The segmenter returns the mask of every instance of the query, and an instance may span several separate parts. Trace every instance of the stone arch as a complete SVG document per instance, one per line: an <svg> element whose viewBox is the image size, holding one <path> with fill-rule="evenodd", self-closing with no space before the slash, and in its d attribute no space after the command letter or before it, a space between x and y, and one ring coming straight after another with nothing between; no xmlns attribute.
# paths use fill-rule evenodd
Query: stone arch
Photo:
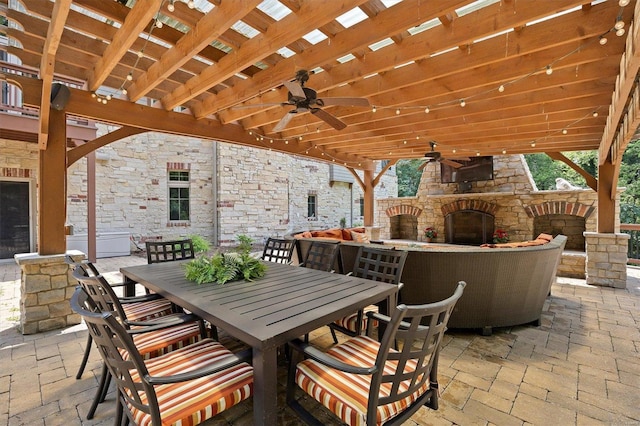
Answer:
<svg viewBox="0 0 640 426"><path fill-rule="evenodd" d="M472 210L488 214L494 217L498 207L496 204L481 200L467 199L461 199L444 205L440 208L444 217L454 212L468 210Z"/></svg>
<svg viewBox="0 0 640 426"><path fill-rule="evenodd" d="M562 201L549 201L533 205L527 206L525 209L526 214L531 218L553 214L560 214L572 216L578 216L587 219L592 215L595 210L595 206L589 206L585 204L581 203Z"/></svg>
<svg viewBox="0 0 640 426"><path fill-rule="evenodd" d="M417 217L422 213L422 209L417 207L405 204L400 204L402 205L398 205L390 207L385 211L388 217L392 217L400 215L407 215Z"/></svg>

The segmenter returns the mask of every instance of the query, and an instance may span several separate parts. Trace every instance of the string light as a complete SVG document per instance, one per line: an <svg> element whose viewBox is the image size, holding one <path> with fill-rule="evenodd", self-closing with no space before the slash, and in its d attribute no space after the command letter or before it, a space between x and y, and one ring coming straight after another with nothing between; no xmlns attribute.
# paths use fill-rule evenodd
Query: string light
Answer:
<svg viewBox="0 0 640 426"><path fill-rule="evenodd" d="M535 147L536 145L535 141L531 142L531 147Z"/></svg>
<svg viewBox="0 0 640 426"><path fill-rule="evenodd" d="M623 36L625 33L625 32L624 28L621 28L616 31L616 35L619 37Z"/></svg>
<svg viewBox="0 0 640 426"><path fill-rule="evenodd" d="M631 0L619 0L619 5L620 7L624 7L628 5L630 1Z"/></svg>
<svg viewBox="0 0 640 426"><path fill-rule="evenodd" d="M552 69L551 65L547 65L546 67L546 71L545 71L547 75L551 75L553 73L553 69Z"/></svg>
<svg viewBox="0 0 640 426"><path fill-rule="evenodd" d="M507 153L506 149L503 149L502 152L502 154L506 154Z"/></svg>
<svg viewBox="0 0 640 426"><path fill-rule="evenodd" d="M463 98L461 101L460 99L460 107L464 107L466 106L466 102Z"/></svg>
<svg viewBox="0 0 640 426"><path fill-rule="evenodd" d="M372 107L372 111L373 113L377 112L377 107L375 106Z"/></svg>
<svg viewBox="0 0 640 426"><path fill-rule="evenodd" d="M563 135L566 135L568 133L567 129L563 129L562 132Z"/></svg>
<svg viewBox="0 0 640 426"><path fill-rule="evenodd" d="M500 93L504 92L505 88L505 86L504 85L500 85L498 89L498 90Z"/></svg>
<svg viewBox="0 0 640 426"><path fill-rule="evenodd" d="M187 3L187 4L190 9L194 9L195 8L195 4L194 0L189 0Z"/></svg>
<svg viewBox="0 0 640 426"><path fill-rule="evenodd" d="M170 12L174 12L175 11L174 0L169 0L169 2L167 6L167 10Z"/></svg>
<svg viewBox="0 0 640 426"><path fill-rule="evenodd" d="M400 108L396 109L396 115L399 115L400 113L400 109L398 109Z"/></svg>
<svg viewBox="0 0 640 426"><path fill-rule="evenodd" d="M427 115L430 111L429 107L427 106L424 110L424 111Z"/></svg>
<svg viewBox="0 0 640 426"><path fill-rule="evenodd" d="M608 41L608 39L606 37L602 36L600 36L599 43L601 45L605 45Z"/></svg>
<svg viewBox="0 0 640 426"><path fill-rule="evenodd" d="M599 115L597 111L594 111L592 114L592 116L595 117L593 118L598 117L598 115Z"/></svg>

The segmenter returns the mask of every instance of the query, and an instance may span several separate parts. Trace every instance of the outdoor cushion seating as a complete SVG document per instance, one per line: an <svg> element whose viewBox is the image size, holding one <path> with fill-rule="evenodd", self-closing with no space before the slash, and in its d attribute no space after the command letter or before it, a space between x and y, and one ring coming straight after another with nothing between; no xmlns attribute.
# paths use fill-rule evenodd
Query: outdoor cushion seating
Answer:
<svg viewBox="0 0 640 426"><path fill-rule="evenodd" d="M549 235L550 234L541 233L537 238L533 240L517 242L497 243L491 243L483 244L479 247L486 248L505 248L524 247L542 245L549 243L553 240L553 236Z"/></svg>
<svg viewBox="0 0 640 426"><path fill-rule="evenodd" d="M72 309L82 316L99 349L105 364L118 387L117 400L116 425L123 424L123 414L126 414L126 423L132 422L137 425L196 425L250 397L253 391L253 368L244 361L250 357L250 351L235 355L217 341L207 338L150 360L144 360L135 341L119 320L110 313L96 312L91 307L91 300L80 287L74 294L71 301Z"/></svg>
<svg viewBox="0 0 640 426"><path fill-rule="evenodd" d="M456 303L463 293L465 282L459 282L453 295L445 300L428 305L412 306L401 305L394 308L391 317L369 312L368 316L387 325L380 342L372 337L373 326L367 327L367 336L357 336L324 352L297 339L289 344L295 350L290 362L287 386L287 403L307 424L323 424L303 408L295 398L295 391L298 387L324 406L346 424L355 425L401 424L424 405L438 410L438 392L437 369L439 349L451 313ZM299 363L303 354L307 359Z"/></svg>
<svg viewBox="0 0 640 426"><path fill-rule="evenodd" d="M272 238L268 238L262 253L261 259L266 261L286 264L291 262L291 258L295 247L295 240Z"/></svg>
<svg viewBox="0 0 640 426"><path fill-rule="evenodd" d="M403 284L399 302L407 304L423 304L441 300L453 291L451 282L466 281L468 285L464 296L456 306L449 322L449 328L464 328L481 329L484 334L491 334L494 327L504 327L523 324L540 324L542 310L555 278L567 237L563 235L557 235L548 243L536 246L483 248L478 246L470 246L439 244L406 244L401 247L409 252L400 280ZM367 244L341 240L339 257L343 265L353 265L360 247ZM300 258L304 257L313 239L302 238L296 240ZM391 246L400 247L403 242L385 241L382 247ZM379 243L371 247L381 247Z"/></svg>
<svg viewBox="0 0 640 426"><path fill-rule="evenodd" d="M400 286L400 280L407 257L407 251L367 246L361 246L356 257L351 273L354 276L397 285ZM376 305L370 305L364 309L352 314L339 319L329 324L334 342L338 343L337 337L335 331L337 330L350 336L355 336L360 334L367 328L367 319L366 312L377 312L378 308ZM394 300L391 306L396 305Z"/></svg>
<svg viewBox="0 0 640 426"><path fill-rule="evenodd" d="M178 313L166 315L151 321L133 321L129 320L119 299L102 276L86 276L79 267L73 273L81 288L87 295L86 299L90 301L93 309L98 312L111 313L119 320L121 324L133 334L133 339L140 355L145 358L152 358L196 342L207 336L203 321L197 316L190 314ZM93 402L86 419L92 418L99 403L104 401L110 381L106 366L103 366L102 376ZM94 334L90 334L91 338L95 338Z"/></svg>

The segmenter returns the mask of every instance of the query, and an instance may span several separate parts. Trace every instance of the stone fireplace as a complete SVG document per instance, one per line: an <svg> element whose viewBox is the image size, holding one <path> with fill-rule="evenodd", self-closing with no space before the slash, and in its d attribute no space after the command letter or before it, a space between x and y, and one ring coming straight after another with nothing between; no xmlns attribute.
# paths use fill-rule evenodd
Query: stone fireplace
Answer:
<svg viewBox="0 0 640 426"><path fill-rule="evenodd" d="M533 239L542 232L554 235L562 234L569 237L559 274L564 276L585 277L585 232L596 232L596 219L597 193L591 189L559 190L538 191L533 182L523 156L494 156L494 179L489 181L473 182L470 190L460 194L457 184L441 184L438 162L428 164L424 169L418 192L415 197L376 199L375 226L380 227L380 239L414 239L421 242L425 227L434 227L438 232L437 242L476 245L492 241L493 232L499 228L507 231L511 241L524 241Z"/></svg>

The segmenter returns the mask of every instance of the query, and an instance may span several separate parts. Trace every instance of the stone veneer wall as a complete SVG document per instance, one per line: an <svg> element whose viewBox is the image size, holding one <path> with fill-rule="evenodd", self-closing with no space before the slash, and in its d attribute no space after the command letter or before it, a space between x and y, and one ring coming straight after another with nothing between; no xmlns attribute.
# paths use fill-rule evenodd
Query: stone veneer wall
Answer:
<svg viewBox="0 0 640 426"><path fill-rule="evenodd" d="M197 234L217 244L232 244L237 233L247 233L259 242L269 236L281 236L292 231L338 227L341 218L345 217L348 226L363 223L359 202L363 192L358 183L329 182L329 163L308 160L288 154L218 142L218 164L215 164L215 145L212 141L155 133L144 133L115 142L96 151L97 232L129 232L139 243L149 237L161 237L166 240ZM37 218L36 205L38 151L37 144L0 140L0 171L7 170L6 177L0 172L0 179L17 179L32 181L33 218ZM167 163L188 163L191 174L191 222L186 226L171 226L168 221L167 206ZM81 159L69 168L67 178L67 223L73 225L75 234L87 232L87 190L86 159ZM376 197L390 197L398 193L394 167L383 176L375 191ZM318 218L307 219L307 197L310 192L316 194L318 201ZM112 126L98 125L98 136L112 131ZM34 221L32 250L36 250L36 225ZM218 227L218 241L213 241L214 226ZM214 191L218 185L217 205L214 205Z"/></svg>
<svg viewBox="0 0 640 426"><path fill-rule="evenodd" d="M77 283L71 274L69 265L65 263L64 255L41 256L36 254L19 254L14 257L21 269L20 323L19 328L22 334L32 334L60 328L80 323L80 316L72 312L69 301L74 293ZM75 256L83 256L80 252L69 253Z"/></svg>
<svg viewBox="0 0 640 426"><path fill-rule="evenodd" d="M620 288L626 288L627 273L628 241L631 235L622 233L612 234L585 232L585 238L587 246L586 281L588 284Z"/></svg>

